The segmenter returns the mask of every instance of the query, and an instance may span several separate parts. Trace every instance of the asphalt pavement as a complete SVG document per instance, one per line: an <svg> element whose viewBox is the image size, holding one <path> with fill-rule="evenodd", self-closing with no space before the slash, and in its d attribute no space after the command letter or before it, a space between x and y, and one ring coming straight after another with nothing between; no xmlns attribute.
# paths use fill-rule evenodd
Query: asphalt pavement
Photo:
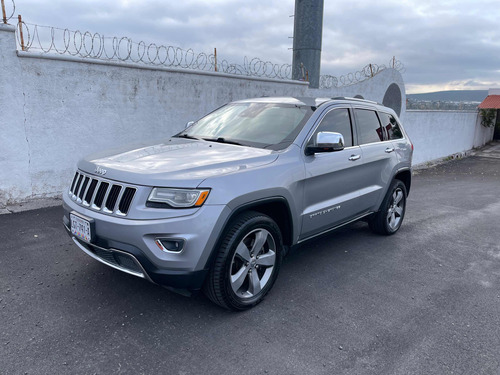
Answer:
<svg viewBox="0 0 500 375"><path fill-rule="evenodd" d="M291 253L285 261L276 284L262 304L244 313L232 313L215 306L202 295L186 298L98 263L76 248L62 227L62 207L57 207L0 215L0 374L377 374L500 374L500 157L498 143L473 156L415 172L403 227L395 236L387 237L372 234L365 223L359 222L302 245Z"/></svg>

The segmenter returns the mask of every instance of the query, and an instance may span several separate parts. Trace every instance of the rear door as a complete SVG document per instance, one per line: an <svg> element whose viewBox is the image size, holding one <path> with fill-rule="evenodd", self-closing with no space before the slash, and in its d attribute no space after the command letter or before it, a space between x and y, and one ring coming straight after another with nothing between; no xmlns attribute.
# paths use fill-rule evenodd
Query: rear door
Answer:
<svg viewBox="0 0 500 375"><path fill-rule="evenodd" d="M363 183L364 187L360 192L359 205L369 211L377 211L392 177L393 170L398 162L394 146L389 139L385 128L382 128L377 111L373 108L362 106L354 106L353 109L357 134L357 141L360 146L362 157Z"/></svg>
<svg viewBox="0 0 500 375"><path fill-rule="evenodd" d="M319 124L309 138L306 144L310 143L317 133L321 131L339 132L344 136L345 148L341 151L318 153L314 155L304 155L306 178L304 185L304 202L302 216L302 229L300 238L303 239L338 225L356 216L360 209L357 204L358 192L363 182L363 172L361 168L362 162L360 147L355 144L355 137L352 126L352 111L347 107L336 107L327 111L320 120Z"/></svg>
<svg viewBox="0 0 500 375"><path fill-rule="evenodd" d="M393 145L395 149L395 153L398 158L398 162L411 162L411 145L408 140L400 124L394 115L382 111L378 112L381 122L382 126L388 139Z"/></svg>

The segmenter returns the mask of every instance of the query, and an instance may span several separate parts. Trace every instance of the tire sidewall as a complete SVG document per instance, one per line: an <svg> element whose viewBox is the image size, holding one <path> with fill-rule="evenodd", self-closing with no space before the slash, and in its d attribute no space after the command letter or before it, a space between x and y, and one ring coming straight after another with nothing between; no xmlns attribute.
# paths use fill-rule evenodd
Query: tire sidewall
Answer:
<svg viewBox="0 0 500 375"><path fill-rule="evenodd" d="M246 309L255 305L262 300L272 287L278 275L281 263L283 251L283 244L280 230L276 223L272 219L267 216L262 215L251 218L242 225L229 239L227 252L225 256L224 265L221 277L223 277L223 286L225 290L225 294L229 300L229 304L236 309ZM242 298L238 297L231 287L230 278L230 273L232 262L237 246L246 235L256 229L266 229L272 236L276 246L276 261L269 281L265 287L255 296L250 298Z"/></svg>
<svg viewBox="0 0 500 375"><path fill-rule="evenodd" d="M383 214L385 229L388 234L393 234L397 232L400 228L403 222L404 217L406 212L407 196L406 187L402 181L398 180L394 180L391 185L389 189L385 199L384 199L382 212ZM389 206L392 201L392 196L396 189L401 188L403 195L403 199L404 203L403 210L399 224L396 229L392 229L389 224L386 218L387 217L387 213Z"/></svg>

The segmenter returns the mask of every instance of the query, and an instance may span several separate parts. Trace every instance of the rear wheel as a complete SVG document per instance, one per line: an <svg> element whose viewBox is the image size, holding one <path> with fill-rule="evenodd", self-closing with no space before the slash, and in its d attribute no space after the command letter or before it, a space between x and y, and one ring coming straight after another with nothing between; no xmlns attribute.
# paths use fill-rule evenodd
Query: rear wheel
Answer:
<svg viewBox="0 0 500 375"><path fill-rule="evenodd" d="M220 306L233 310L245 310L261 302L272 287L277 277L281 263L283 248L281 233L276 223L269 216L256 212L247 212L235 218L230 224L204 287L204 291L208 298Z"/></svg>
<svg viewBox="0 0 500 375"><path fill-rule="evenodd" d="M392 183L383 201L379 211L373 215L369 221L369 225L371 230L376 233L386 235L392 235L398 231L404 218L406 206L406 199L407 195L406 188L403 182L396 179Z"/></svg>

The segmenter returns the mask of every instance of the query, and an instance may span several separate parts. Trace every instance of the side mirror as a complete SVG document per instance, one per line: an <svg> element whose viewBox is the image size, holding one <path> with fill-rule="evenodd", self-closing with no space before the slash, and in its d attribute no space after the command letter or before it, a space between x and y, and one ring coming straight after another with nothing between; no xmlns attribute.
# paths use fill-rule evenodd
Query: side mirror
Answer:
<svg viewBox="0 0 500 375"><path fill-rule="evenodd" d="M186 123L185 128L186 129L195 123L195 121L190 121Z"/></svg>
<svg viewBox="0 0 500 375"><path fill-rule="evenodd" d="M312 155L318 153L340 151L344 149L344 139L342 134L334 132L320 132L312 139L312 143L307 146L305 151L307 155Z"/></svg>

